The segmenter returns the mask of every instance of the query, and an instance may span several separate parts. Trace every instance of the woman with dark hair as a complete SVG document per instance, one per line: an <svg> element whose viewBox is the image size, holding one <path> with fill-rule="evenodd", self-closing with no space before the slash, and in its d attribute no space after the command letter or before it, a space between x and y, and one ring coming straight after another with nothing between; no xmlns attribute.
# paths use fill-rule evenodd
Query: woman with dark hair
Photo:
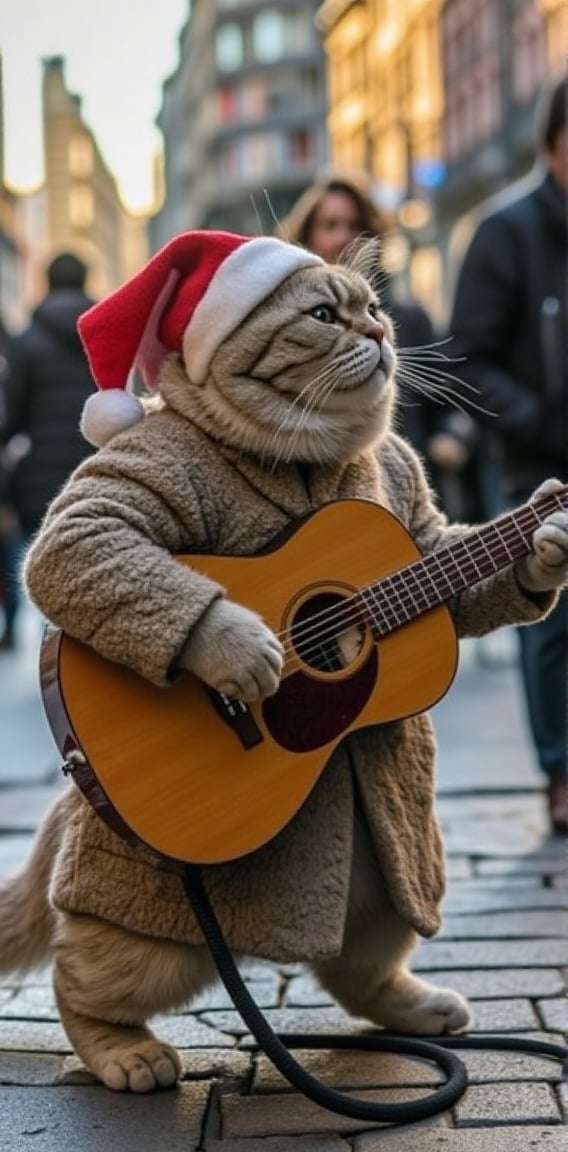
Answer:
<svg viewBox="0 0 568 1152"><path fill-rule="evenodd" d="M306 189L280 224L277 232L283 239L300 244L321 256L327 263L334 263L361 236L382 238L392 231L392 223L375 203L371 181L364 172L329 170ZM454 520L474 521L482 518L478 495L467 468L476 438L476 429L472 420L461 411L444 407L413 389L411 394L405 387L404 380L399 380L400 400L395 420L398 432L411 442L424 458L431 480L449 517ZM382 306L394 322L397 348L416 350L407 371L413 371L417 383L432 370L432 361L425 350L436 340L432 323L426 311L416 300L398 298L386 269L381 264L377 268L377 284Z"/></svg>

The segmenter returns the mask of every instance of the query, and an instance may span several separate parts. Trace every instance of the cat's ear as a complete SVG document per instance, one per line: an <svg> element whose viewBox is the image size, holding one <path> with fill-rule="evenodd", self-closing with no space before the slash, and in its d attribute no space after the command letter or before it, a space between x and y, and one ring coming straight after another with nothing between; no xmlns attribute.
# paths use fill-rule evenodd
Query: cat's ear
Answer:
<svg viewBox="0 0 568 1152"><path fill-rule="evenodd" d="M371 237L363 234L354 239L342 252L338 262L342 265L362 276L376 291L381 280L384 276L384 269L382 259L382 242L380 237Z"/></svg>

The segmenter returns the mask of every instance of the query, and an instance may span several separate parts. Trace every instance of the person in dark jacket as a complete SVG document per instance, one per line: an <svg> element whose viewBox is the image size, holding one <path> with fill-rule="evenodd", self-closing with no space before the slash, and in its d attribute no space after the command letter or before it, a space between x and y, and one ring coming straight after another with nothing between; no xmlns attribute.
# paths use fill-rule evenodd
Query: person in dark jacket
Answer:
<svg viewBox="0 0 568 1152"><path fill-rule="evenodd" d="M433 360L429 351L436 338L430 316L418 301L398 296L385 269L377 267L377 284L382 306L394 322L397 347L401 352L399 375L399 401L395 418L397 431L412 443L422 456L441 503L451 519L476 520L476 510L465 504L460 472L469 456L469 441L475 434L475 427L466 415L442 406L429 397L424 379L440 368L440 361ZM283 239L302 244L329 263L335 262L359 236L384 238L392 226L375 204L371 182L366 173L359 170L329 169L305 190L279 225L278 233ZM406 377L414 376L415 387L409 388ZM436 450L436 458L430 449L433 445Z"/></svg>
<svg viewBox="0 0 568 1152"><path fill-rule="evenodd" d="M567 291L568 219L566 205L568 182L567 78L562 76L545 95L537 172L531 174L529 188L524 180L521 195L515 187L504 205L490 204L467 251L458 281L450 327L454 340L452 351L466 359L459 373L479 390L478 403L492 415L480 418L485 434L497 444L506 503L521 505L533 489L549 476L568 480L568 422ZM547 778L550 818L553 831L568 831L567 735L566 731L568 607L566 593L551 616L534 629L519 629L522 673L530 725L539 764Z"/></svg>
<svg viewBox="0 0 568 1152"><path fill-rule="evenodd" d="M0 442L9 456L12 444L25 445L27 450L15 453L15 462L9 473L4 498L16 512L22 545L36 533L46 509L73 470L93 449L84 439L79 428L82 409L95 387L76 327L77 318L95 302L85 292L87 267L74 253L62 252L51 261L47 269L48 292L33 312L30 326L11 340L8 368L3 384L3 401L0 425ZM11 605L10 620L6 619L0 641L0 648L11 649L15 643L15 604ZM17 571L6 574L12 586L18 585Z"/></svg>

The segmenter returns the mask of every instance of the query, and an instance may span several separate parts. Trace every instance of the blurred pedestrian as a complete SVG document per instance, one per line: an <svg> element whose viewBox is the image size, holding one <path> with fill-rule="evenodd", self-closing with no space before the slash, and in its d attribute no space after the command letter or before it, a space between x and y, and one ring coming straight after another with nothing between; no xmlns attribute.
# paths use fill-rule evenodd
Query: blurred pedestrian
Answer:
<svg viewBox="0 0 568 1152"><path fill-rule="evenodd" d="M2 629L0 635L0 650L8 650L14 646L14 621L17 608L18 595L15 574L15 561L18 551L19 534L16 514L10 496L11 457L8 452L0 450L0 607L2 611ZM0 316L0 427L5 419L5 383L7 378L10 350L10 336Z"/></svg>
<svg viewBox="0 0 568 1152"><path fill-rule="evenodd" d="M95 302L85 292L87 267L74 253L62 252L51 261L46 270L48 292L33 312L30 325L19 335L11 339L7 366L2 389L3 399L0 417L0 447L6 462L4 511L13 512L14 520L10 525L9 569L4 578L11 591L9 611L6 615L0 645L4 650L14 648L19 566L23 546L36 532L46 509L74 468L93 450L82 437L79 427L81 413L87 397L93 393L95 386L76 327L77 318Z"/></svg>
<svg viewBox="0 0 568 1152"><path fill-rule="evenodd" d="M547 476L568 480L568 418L567 291L568 219L566 205L568 178L567 79L564 75L543 94L537 165L529 181L511 190L504 205L490 202L468 248L458 281L451 323L455 354L466 357L459 374L479 390L478 403L495 416L478 418L498 447L504 496L509 505L521 504ZM568 831L567 724L567 662L568 606L566 593L550 617L533 629L519 629L522 677L530 726L539 764L547 779L551 828L558 832Z"/></svg>
<svg viewBox="0 0 568 1152"><path fill-rule="evenodd" d="M411 442L422 455L434 487L451 519L475 520L479 518L473 509L465 506L459 476L470 456L470 439L475 436L475 425L465 414L443 408L426 393L433 368L439 372L441 361L432 359L431 349L436 339L431 318L416 300L399 298L385 267L377 266L376 283L382 306L394 323L397 346L401 352L399 376L399 400L395 421L396 430ZM332 170L326 172L306 189L280 224L278 232L284 239L301 244L332 264L361 236L384 238L392 227L374 201L371 182L365 173L357 170ZM415 379L411 392L404 382L410 374ZM435 443L436 459L430 452L430 443ZM405 360L404 349L411 353Z"/></svg>

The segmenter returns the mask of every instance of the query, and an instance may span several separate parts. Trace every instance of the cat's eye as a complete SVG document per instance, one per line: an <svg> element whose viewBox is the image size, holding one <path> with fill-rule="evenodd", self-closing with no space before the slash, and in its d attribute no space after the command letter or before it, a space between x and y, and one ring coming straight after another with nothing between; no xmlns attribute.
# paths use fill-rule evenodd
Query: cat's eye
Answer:
<svg viewBox="0 0 568 1152"><path fill-rule="evenodd" d="M332 306L325 304L320 304L311 309L309 314L318 321L325 324L333 324L337 319L335 310Z"/></svg>
<svg viewBox="0 0 568 1152"><path fill-rule="evenodd" d="M374 302L370 302L368 305L367 310L370 315L373 319L377 319L379 315L380 310L378 305Z"/></svg>

